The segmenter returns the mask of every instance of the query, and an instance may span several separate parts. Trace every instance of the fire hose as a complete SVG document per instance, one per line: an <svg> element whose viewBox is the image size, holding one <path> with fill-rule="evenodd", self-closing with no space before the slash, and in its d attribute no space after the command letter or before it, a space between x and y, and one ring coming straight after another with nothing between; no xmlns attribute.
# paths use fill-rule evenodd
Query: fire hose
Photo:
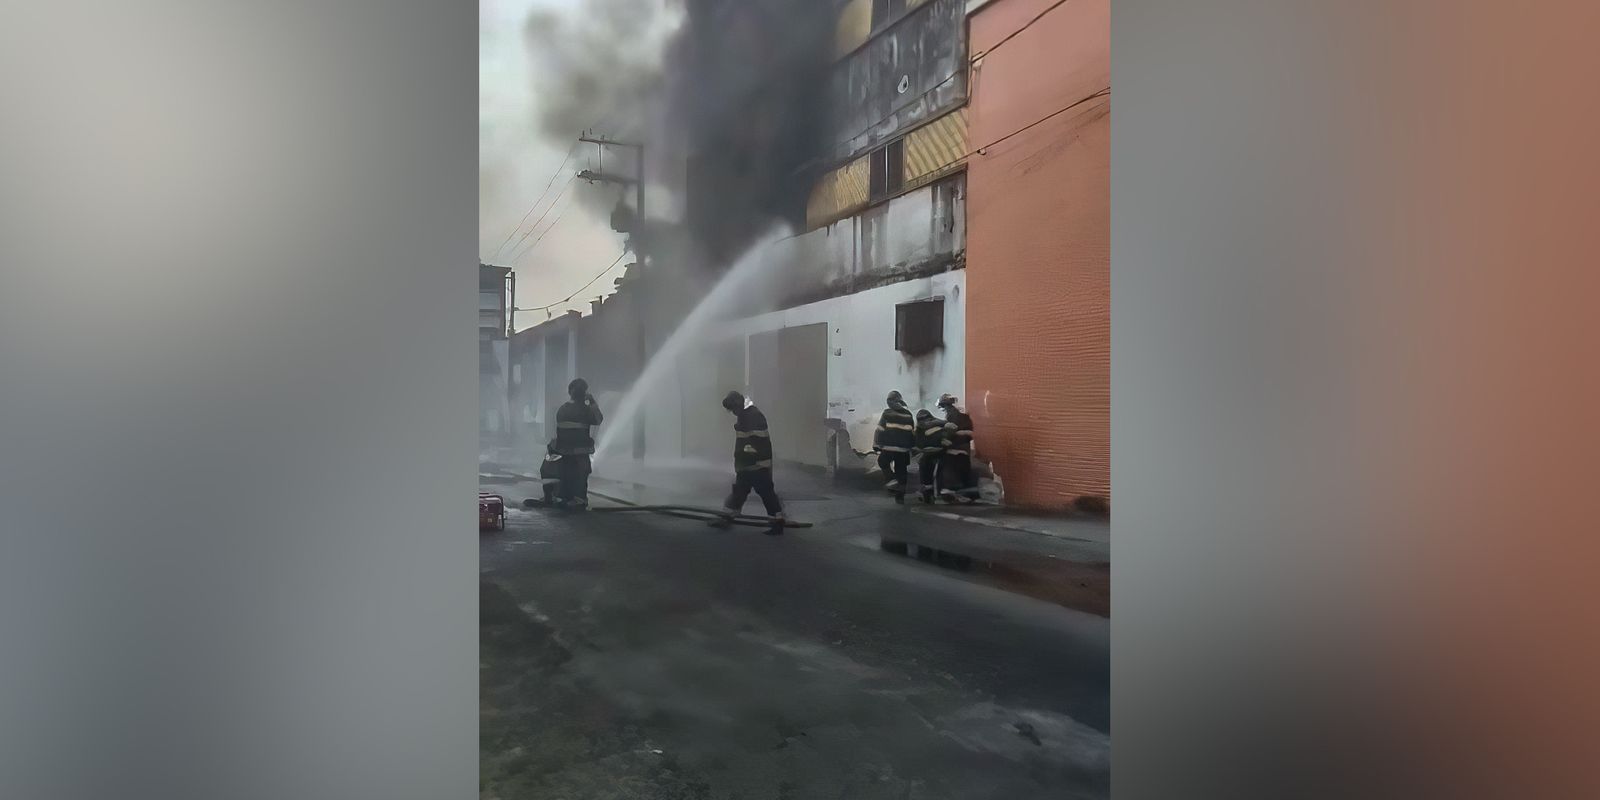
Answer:
<svg viewBox="0 0 1600 800"><path fill-rule="evenodd" d="M750 527L768 528L773 527L771 519L764 516L741 514L728 515L723 511L711 508L676 504L636 504L591 490L591 494L619 504L615 506L590 507L587 513L608 513L647 512L687 519L706 521L717 519L728 519L732 524ZM784 519L784 528L811 528L813 523ZM535 499L528 499L522 504L527 508L542 507L542 503Z"/></svg>

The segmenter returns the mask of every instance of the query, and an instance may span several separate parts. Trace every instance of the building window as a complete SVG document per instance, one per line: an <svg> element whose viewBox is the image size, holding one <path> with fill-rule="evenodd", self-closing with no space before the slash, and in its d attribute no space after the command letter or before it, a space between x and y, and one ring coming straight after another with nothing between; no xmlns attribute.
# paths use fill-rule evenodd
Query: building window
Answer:
<svg viewBox="0 0 1600 800"><path fill-rule="evenodd" d="M873 0L872 29L879 29L901 16L905 10L907 0Z"/></svg>
<svg viewBox="0 0 1600 800"><path fill-rule="evenodd" d="M904 186L904 157L903 140L898 140L870 153L870 198L876 201L898 192Z"/></svg>
<svg viewBox="0 0 1600 800"><path fill-rule="evenodd" d="M926 355L943 346L944 298L933 299L897 304L896 309L896 332L895 349L910 356Z"/></svg>

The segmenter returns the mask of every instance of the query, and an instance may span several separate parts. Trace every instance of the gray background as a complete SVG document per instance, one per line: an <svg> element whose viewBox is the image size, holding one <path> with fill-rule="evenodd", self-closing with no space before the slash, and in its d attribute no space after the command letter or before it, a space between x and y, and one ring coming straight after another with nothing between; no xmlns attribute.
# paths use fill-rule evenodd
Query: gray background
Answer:
<svg viewBox="0 0 1600 800"><path fill-rule="evenodd" d="M0 36L0 798L470 798L476 755L474 553L468 511L474 473L475 8L454 3L10 3ZM1557 155L1592 150L1593 12L1523 14L1517 4L1116 1L1113 10L1113 480L1117 488L1113 699L1118 797L1487 796L1494 777L1523 797L1595 796L1552 783L1593 738L1564 699L1591 696L1596 650L1557 651L1593 623L1570 616L1591 578L1592 550L1546 549L1534 535L1592 529L1592 448L1560 421L1592 417L1592 292L1563 290L1566 267L1591 265L1592 166ZM1480 791L1442 791L1437 775Z"/></svg>
<svg viewBox="0 0 1600 800"><path fill-rule="evenodd" d="M475 463L476 31L472 4L321 1L223 4L202 2L11 4L0 15L0 198L0 705L0 798L464 798L476 796L476 548L471 518Z"/></svg>

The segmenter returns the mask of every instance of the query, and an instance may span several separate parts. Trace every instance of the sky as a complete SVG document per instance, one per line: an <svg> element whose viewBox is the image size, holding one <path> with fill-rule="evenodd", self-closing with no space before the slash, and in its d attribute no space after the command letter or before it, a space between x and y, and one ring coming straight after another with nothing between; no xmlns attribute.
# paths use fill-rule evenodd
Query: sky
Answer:
<svg viewBox="0 0 1600 800"><path fill-rule="evenodd" d="M556 200L570 176L591 163L593 146L581 146L566 167L561 166L567 151L563 145L546 141L538 135L534 118L539 106L534 65L523 39L523 25L530 11L543 7L565 14L577 14L583 0L480 0L480 133L479 258L481 262L513 267L517 273L515 306L526 309L559 301L578 289L621 255L623 236L611 230L607 220L575 202L572 192ZM589 301L610 290L629 258L568 303L549 309L552 314L589 309ZM516 314L518 330L546 321L546 311ZM518 226L531 207L533 211L526 224Z"/></svg>

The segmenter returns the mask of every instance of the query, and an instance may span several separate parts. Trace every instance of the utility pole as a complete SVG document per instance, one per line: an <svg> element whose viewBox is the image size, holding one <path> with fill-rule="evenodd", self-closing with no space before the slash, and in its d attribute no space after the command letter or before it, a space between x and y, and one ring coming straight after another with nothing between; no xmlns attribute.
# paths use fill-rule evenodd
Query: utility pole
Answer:
<svg viewBox="0 0 1600 800"><path fill-rule="evenodd" d="M644 144L612 140L586 132L577 140L603 147L620 147L634 150L636 154L635 177L629 178L588 170L581 170L576 177L592 182L606 182L625 186L631 183L635 188L636 195L634 220L631 231L636 259L642 262L639 246L643 240L644 210ZM633 316L636 330L636 352L641 378L645 370L647 357L643 315L636 312ZM636 461L644 459L646 444L643 413L636 418L633 433L633 456Z"/></svg>
<svg viewBox="0 0 1600 800"><path fill-rule="evenodd" d="M635 237L641 232L640 226L644 218L644 145L640 143L632 143L613 140L603 137L593 136L586 132L578 141L597 145L603 147L620 147L634 150L636 154L635 178L629 178L586 170L579 172L577 177L593 182L607 182L622 185L634 184L636 192L635 214L636 220L634 233Z"/></svg>

